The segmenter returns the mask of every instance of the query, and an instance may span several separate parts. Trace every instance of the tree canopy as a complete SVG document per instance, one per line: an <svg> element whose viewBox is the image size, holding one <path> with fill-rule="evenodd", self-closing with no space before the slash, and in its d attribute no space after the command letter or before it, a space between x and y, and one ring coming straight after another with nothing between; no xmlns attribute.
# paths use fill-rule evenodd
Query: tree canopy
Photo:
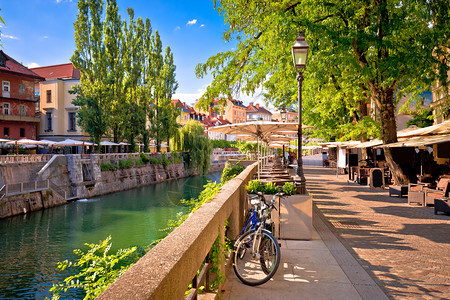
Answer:
<svg viewBox="0 0 450 300"><path fill-rule="evenodd" d="M338 138L361 138L380 137L385 143L396 142L395 106L397 98L407 93L412 99L438 79L445 84L449 68L448 61L448 3L442 0L432 1L408 1L385 0L357 1L323 1L319 0L297 1L282 0L278 1L214 0L215 7L230 27L224 34L224 41L237 40L236 50L219 53L196 67L196 73L199 78L211 72L213 80L201 99L204 107L214 98L220 96L230 97L239 90L251 94L261 87L265 92L265 100L277 106L293 106L297 101L297 84L290 51L299 30L303 30L310 48L303 86L304 96L303 114L304 120L324 136ZM393 167L392 160L388 152L387 161ZM370 102L371 111L366 110Z"/></svg>
<svg viewBox="0 0 450 300"><path fill-rule="evenodd" d="M126 138L131 145L129 150L134 151L136 146L135 141L138 137L144 144L144 148L148 151L149 137L156 138L159 152L161 139L168 141L176 131L171 122L176 119L178 111L169 103L178 86L175 76L175 66L171 49L167 46L165 56L161 53L162 43L157 31L152 36L152 28L149 19L135 18L133 8L127 8L128 21L123 21L119 13L116 0L106 0L106 13L103 13L104 5L103 0L78 0L79 11L75 25L75 35L76 49L71 59L75 67L79 69L81 74L81 85L72 90L77 96L73 103L81 107L78 112L78 123L98 144L104 135L112 135L116 143ZM164 109L157 108L164 105ZM154 130L155 126L161 130ZM150 128L148 120L152 124Z"/></svg>

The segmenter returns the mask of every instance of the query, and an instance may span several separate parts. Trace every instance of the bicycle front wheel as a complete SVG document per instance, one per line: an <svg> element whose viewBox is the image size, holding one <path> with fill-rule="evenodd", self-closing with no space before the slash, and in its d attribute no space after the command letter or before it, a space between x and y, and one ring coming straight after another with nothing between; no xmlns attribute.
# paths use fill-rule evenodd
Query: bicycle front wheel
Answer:
<svg viewBox="0 0 450 300"><path fill-rule="evenodd" d="M260 285L268 281L276 272L280 262L280 249L277 241L268 231L262 231L259 233L256 231L252 231L245 234L237 241L233 256L233 266L236 276L245 284L252 286ZM256 243L255 247L252 245Z"/></svg>

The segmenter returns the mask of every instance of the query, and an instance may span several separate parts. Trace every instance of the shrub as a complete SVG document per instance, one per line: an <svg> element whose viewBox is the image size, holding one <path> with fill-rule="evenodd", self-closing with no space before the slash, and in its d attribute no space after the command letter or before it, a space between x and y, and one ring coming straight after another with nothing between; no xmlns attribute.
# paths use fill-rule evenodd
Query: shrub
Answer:
<svg viewBox="0 0 450 300"><path fill-rule="evenodd" d="M100 167L101 169L101 171L114 171L118 169L119 167L117 165L110 162L105 162L107 163L101 163Z"/></svg>
<svg viewBox="0 0 450 300"><path fill-rule="evenodd" d="M248 193L251 194L255 194L259 192L263 192L264 190L264 188L261 181L257 180L254 180L250 181L246 188Z"/></svg>
<svg viewBox="0 0 450 300"><path fill-rule="evenodd" d="M274 182L270 182L265 185L264 190L265 194L268 194L273 195L277 193L278 191L278 187Z"/></svg>
<svg viewBox="0 0 450 300"><path fill-rule="evenodd" d="M288 195L292 195L296 193L296 190L295 183L291 182L286 182L283 186L283 192Z"/></svg>
<svg viewBox="0 0 450 300"><path fill-rule="evenodd" d="M130 159L122 160L119 161L119 168L122 169L130 168L134 166L134 161L131 157Z"/></svg>
<svg viewBox="0 0 450 300"><path fill-rule="evenodd" d="M136 166L145 165L144 161L141 159L137 159L135 162L135 164Z"/></svg>
<svg viewBox="0 0 450 300"><path fill-rule="evenodd" d="M228 162L227 162L223 171L221 179L221 182L224 183L232 179L241 173L245 168L245 167L239 164L239 162L235 163L237 164L232 164Z"/></svg>
<svg viewBox="0 0 450 300"><path fill-rule="evenodd" d="M149 159L145 153L140 153L139 156L140 160L145 164L147 164L149 161Z"/></svg>
<svg viewBox="0 0 450 300"><path fill-rule="evenodd" d="M149 163L152 164L161 164L161 160L157 158L152 157L149 159Z"/></svg>
<svg viewBox="0 0 450 300"><path fill-rule="evenodd" d="M161 164L163 165L164 169L166 169L168 165L172 163L172 160L170 158L166 158L166 156L164 152L161 156Z"/></svg>

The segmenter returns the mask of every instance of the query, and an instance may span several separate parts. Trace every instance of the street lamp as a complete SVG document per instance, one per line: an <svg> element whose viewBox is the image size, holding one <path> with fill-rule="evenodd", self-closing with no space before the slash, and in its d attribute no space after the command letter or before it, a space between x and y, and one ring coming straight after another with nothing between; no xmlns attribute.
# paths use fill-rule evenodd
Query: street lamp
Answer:
<svg viewBox="0 0 450 300"><path fill-rule="evenodd" d="M286 117L287 114L286 109L285 107L281 107L280 110L280 117L282 122L286 123L287 120Z"/></svg>
<svg viewBox="0 0 450 300"><path fill-rule="evenodd" d="M300 194L306 194L306 181L303 170L302 155L302 92L303 72L306 67L306 63L308 54L309 46L305 39L302 31L299 31L298 36L295 41L292 47L292 53L294 62L294 66L297 73L298 89L298 144L297 167L297 176L296 180L300 181Z"/></svg>

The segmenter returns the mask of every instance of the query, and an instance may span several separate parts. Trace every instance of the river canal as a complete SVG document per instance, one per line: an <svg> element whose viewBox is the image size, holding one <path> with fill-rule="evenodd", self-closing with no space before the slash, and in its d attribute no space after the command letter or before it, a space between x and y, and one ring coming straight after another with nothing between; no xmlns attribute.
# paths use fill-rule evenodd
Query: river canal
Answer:
<svg viewBox="0 0 450 300"><path fill-rule="evenodd" d="M144 246L166 234L160 231L166 227L168 219L173 219L180 209L179 204L180 199L189 199L198 196L207 180L220 181L221 173L213 173L207 175L175 180L151 185L127 191L111 194L90 199L79 200L65 205L28 214L0 220L0 299L43 299L47 297L52 298L49 290L53 284L64 279L70 274L67 270L63 272L56 268L57 262L67 259L74 260L73 249L79 248L86 249L83 243L97 243L111 234L112 240L112 251L134 245ZM69 299L82 298L83 294L73 292Z"/></svg>

